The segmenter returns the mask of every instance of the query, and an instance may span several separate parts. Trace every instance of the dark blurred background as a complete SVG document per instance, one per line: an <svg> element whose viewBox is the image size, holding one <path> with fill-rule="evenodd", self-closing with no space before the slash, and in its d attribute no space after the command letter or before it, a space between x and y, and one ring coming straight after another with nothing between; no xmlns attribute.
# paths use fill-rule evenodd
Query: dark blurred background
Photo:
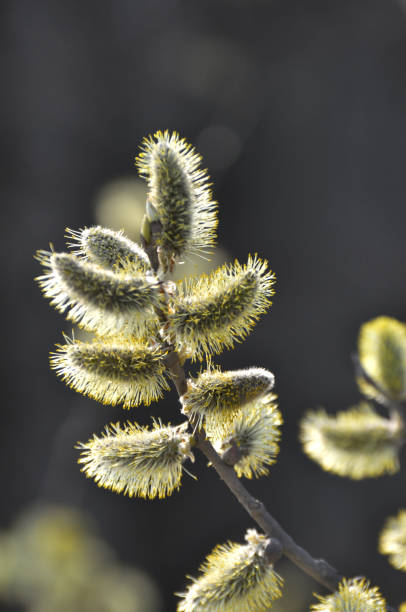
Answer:
<svg viewBox="0 0 406 612"><path fill-rule="evenodd" d="M3 150L1 187L3 318L0 527L7 530L22 511L39 502L62 503L88 512L121 561L144 569L160 585L165 611L175 610L174 591L183 590L186 573L192 574L215 543L241 539L252 522L201 457L193 467L198 483L185 475L180 492L163 501L130 500L98 488L78 471L74 444L102 430L106 423L132 417L147 424L151 414L178 423L180 419L176 394L148 408L140 407L127 414L120 409L102 406L67 389L48 368L48 353L71 326L45 302L32 278L41 272L32 254L52 241L58 251L64 249L64 227L78 228L105 220L99 203L108 186L139 185L132 161L144 136L159 129L177 130L203 153L220 207L219 240L229 257L244 261L250 251L269 259L278 279L274 305L245 342L218 360L226 369L259 365L273 370L285 423L280 456L269 477L247 484L296 540L316 556L323 556L347 576L365 574L395 605L406 598L405 578L377 553L377 535L386 517L405 505L406 464L396 476L355 482L327 474L303 455L298 439L298 422L306 410L322 405L333 413L359 401L350 359L361 323L382 313L405 320L406 149L406 5L394 0L148 0L58 1L3 0L1 48L2 90L1 138ZM312 591L324 592L309 578L300 589L302 604L292 603L286 612L307 610ZM279 570L288 577L293 571L286 561Z"/></svg>

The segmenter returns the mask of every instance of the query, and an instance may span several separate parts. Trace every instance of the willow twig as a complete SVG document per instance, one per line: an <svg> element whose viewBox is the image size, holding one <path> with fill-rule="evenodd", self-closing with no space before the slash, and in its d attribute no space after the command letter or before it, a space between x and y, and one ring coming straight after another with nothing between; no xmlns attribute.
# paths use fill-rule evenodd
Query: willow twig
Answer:
<svg viewBox="0 0 406 612"><path fill-rule="evenodd" d="M203 431L199 431L196 436L196 447L205 455L220 477L244 508L268 536L279 539L283 547L283 554L295 564L321 584L331 590L335 590L342 577L332 566L322 559L314 559L308 552L298 545L294 541L271 515L262 502L256 499L250 494L236 474L234 468L224 462L207 439ZM187 386L184 369L181 365L176 351L171 351L167 358L167 366L169 374L180 396L185 393Z"/></svg>

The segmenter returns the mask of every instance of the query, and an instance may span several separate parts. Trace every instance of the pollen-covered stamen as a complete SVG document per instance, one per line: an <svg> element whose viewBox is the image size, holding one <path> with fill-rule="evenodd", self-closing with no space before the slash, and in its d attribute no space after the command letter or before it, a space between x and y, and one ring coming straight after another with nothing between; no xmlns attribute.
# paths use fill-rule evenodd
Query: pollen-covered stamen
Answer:
<svg viewBox="0 0 406 612"><path fill-rule="evenodd" d="M223 372L218 369L209 369L199 374L197 378L188 380L188 390L181 398L184 413L200 425L204 424L208 431L212 432L220 430L234 419L243 406L261 397L272 389L274 382L274 377L272 373L262 368L251 368L243 370L227 371Z"/></svg>
<svg viewBox="0 0 406 612"><path fill-rule="evenodd" d="M384 599L379 591L378 587L371 587L368 581L362 578L350 580L344 578L335 593L323 597L316 595L320 599L319 603L311 605L311 612L386 612L387 608L386 603Z"/></svg>
<svg viewBox="0 0 406 612"><path fill-rule="evenodd" d="M163 390L169 389L165 374L165 352L161 349L133 342L117 341L113 339L107 343L99 341L90 344L77 341L72 341L65 345L58 346L57 352L51 355L51 366L66 383L77 391L105 404L115 405L122 404L124 408L129 408L143 403L147 405L163 396Z"/></svg>
<svg viewBox="0 0 406 612"><path fill-rule="evenodd" d="M84 261L70 254L41 251L37 257L49 272L37 278L45 296L51 299L51 304L61 312L68 311L67 318L77 323L84 328L102 335L120 332L130 335L137 335L145 333L146 329L156 318L154 307L159 302L159 293L157 289L157 279L149 275L129 274L124 271L115 272L101 268L93 263Z"/></svg>
<svg viewBox="0 0 406 612"><path fill-rule="evenodd" d="M282 423L282 418L275 402L276 396L268 394L258 400L246 404L232 421L226 421L222 428L216 427L212 433L208 422L206 426L206 431L214 446L219 453L227 450L231 444L235 444L241 456L233 466L238 476L249 478L262 476L268 474L268 467L273 464L279 451L280 427Z"/></svg>
<svg viewBox="0 0 406 612"><path fill-rule="evenodd" d="M393 474L399 470L399 460L398 456L400 447L404 441L404 432L400 422L390 420L380 416L368 403L362 403L347 411L340 412L335 416L328 415L324 410L308 413L302 421L300 435L305 453L320 465L324 470L355 479L380 476L384 474Z"/></svg>
<svg viewBox="0 0 406 612"><path fill-rule="evenodd" d="M197 252L206 250L214 244L217 222L216 203L212 201L206 171L200 168L201 158L185 140L179 138L178 133L156 132L155 136L144 139L142 151L136 160L136 164L141 175L147 177L149 190L148 199L157 211L162 227L160 242L168 260L173 255L177 257L186 251Z"/></svg>
<svg viewBox="0 0 406 612"><path fill-rule="evenodd" d="M115 231L98 226L77 230L66 229L66 236L73 241L67 245L73 248L75 254L98 265L112 269L117 268L131 269L143 273L151 272L151 268L148 256L140 245L136 244L125 236L122 231Z"/></svg>
<svg viewBox="0 0 406 612"><path fill-rule="evenodd" d="M273 273L267 269L267 262L263 262L259 258L250 256L245 266L236 261L233 265L224 265L209 275L189 280L184 287L180 284L178 294L173 301L173 314L170 318L171 328L178 349L191 353L192 357L201 359L207 354L220 352L225 348L232 348L235 342L244 339L260 316L272 303L270 299L274 292L273 287L275 280Z"/></svg>
<svg viewBox="0 0 406 612"><path fill-rule="evenodd" d="M269 542L267 538L253 530L248 530L246 537L246 545L241 545L230 542L226 544L217 546L208 556L200 569L201 576L193 580L184 593L179 594L181 600L178 606L178 612L237 612L263 612L271 607L273 601L282 595L283 580L274 570L266 555L266 548Z"/></svg>
<svg viewBox="0 0 406 612"><path fill-rule="evenodd" d="M191 456L190 445L190 436L186 431L186 425L176 426L164 425L159 421L154 421L152 431L140 426L136 423L110 425L101 437L95 436L86 443L79 443L78 448L83 449L79 461L83 466L82 470L100 486L118 493L123 493L131 497L135 496L151 499L157 497L162 498L171 494L175 489L179 489L182 475L182 463Z"/></svg>

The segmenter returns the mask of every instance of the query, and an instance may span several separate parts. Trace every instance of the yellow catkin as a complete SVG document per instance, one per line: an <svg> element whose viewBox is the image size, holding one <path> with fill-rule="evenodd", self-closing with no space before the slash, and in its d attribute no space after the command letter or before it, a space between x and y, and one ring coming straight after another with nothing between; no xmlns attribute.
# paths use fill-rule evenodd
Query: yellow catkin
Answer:
<svg viewBox="0 0 406 612"><path fill-rule="evenodd" d="M94 479L98 486L126 495L152 499L156 497L163 498L170 495L181 486L182 464L188 458L193 460L190 448L190 436L186 432L186 425L176 426L164 425L159 421L154 421L152 429L141 427L137 423L115 424L106 427L105 433L99 437L95 435L86 443L79 443L78 448L82 450L79 461L86 476Z"/></svg>
<svg viewBox="0 0 406 612"><path fill-rule="evenodd" d="M345 577L339 585L338 590L334 593L325 597L318 596L320 602L312 605L311 612L386 612L386 603L379 591L378 587L370 587L369 583L364 579L347 580Z"/></svg>
<svg viewBox="0 0 406 612"><path fill-rule="evenodd" d="M143 141L142 150L136 161L140 175L148 180L148 199L155 208L162 226L160 246L168 258L177 257L186 252L198 253L205 252L212 247L216 239L217 215L217 204L212 200L207 172L200 167L201 157L195 152L194 148L176 133L158 132Z"/></svg>
<svg viewBox="0 0 406 612"><path fill-rule="evenodd" d="M177 607L178 612L263 612L272 607L272 602L281 597L283 581L266 559L265 550L267 539L253 530L248 530L246 537L246 545L241 545L230 542L226 544L217 546L208 556L200 569L201 575L192 581L185 592L180 594L181 600Z"/></svg>
<svg viewBox="0 0 406 612"><path fill-rule="evenodd" d="M268 474L268 467L274 463L279 451L280 427L282 423L282 417L277 407L275 395L268 394L263 397L247 404L239 411L232 421L227 421L220 430L216 429L213 437L206 424L206 432L218 451L223 452L230 447L231 442L235 443L241 454L241 459L233 466L238 476L247 478L258 477Z"/></svg>
<svg viewBox="0 0 406 612"><path fill-rule="evenodd" d="M308 413L302 421L300 435L305 453L327 471L354 479L359 479L395 473L399 468L398 452L403 439L403 434L400 424L380 416L373 408L365 402L346 411L340 412L334 416L329 415L323 410Z"/></svg>
<svg viewBox="0 0 406 612"><path fill-rule="evenodd" d="M122 404L124 408L130 408L141 403L147 405L163 396L163 391L169 389L165 374L165 365L163 360L166 353L161 349L138 343L113 338L107 342L97 341L90 343L85 343L73 340L69 340L67 344L58 346L57 352L51 355L51 366L68 385L77 391L105 404L115 405Z"/></svg>
<svg viewBox="0 0 406 612"><path fill-rule="evenodd" d="M247 264L243 265L236 261L233 265L224 265L208 275L204 275L197 279L191 279L184 285L179 285L178 292L173 301L173 314L170 318L170 330L178 350L185 352L193 358L202 359L206 354L219 353L225 348L232 348L235 342L243 340L259 318L271 305L271 297L274 293L273 286L276 278L268 268L267 262L255 257L249 256Z"/></svg>
<svg viewBox="0 0 406 612"><path fill-rule="evenodd" d="M232 421L244 405L261 397L271 390L274 384L274 377L272 373L262 368L252 368L224 372L219 369L211 368L199 374L197 378L188 380L188 389L181 399L184 413L199 425L204 425L210 431L221 430L225 424Z"/></svg>
<svg viewBox="0 0 406 612"><path fill-rule="evenodd" d="M112 269L117 268L122 268L131 269L143 273L151 272L151 267L149 259L142 247L127 238L122 231L116 231L98 226L88 227L77 231L67 228L66 235L72 242L68 245L74 249L74 254L103 267Z"/></svg>

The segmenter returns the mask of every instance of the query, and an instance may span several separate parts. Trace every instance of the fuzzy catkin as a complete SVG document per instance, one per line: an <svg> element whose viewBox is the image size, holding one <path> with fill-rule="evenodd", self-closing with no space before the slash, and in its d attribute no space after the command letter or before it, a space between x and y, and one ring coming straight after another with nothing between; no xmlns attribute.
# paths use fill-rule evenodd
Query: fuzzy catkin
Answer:
<svg viewBox="0 0 406 612"><path fill-rule="evenodd" d="M153 421L152 430L129 422L123 425L119 423L110 425L100 437L95 435L86 443L79 443L78 447L82 452L79 461L86 475L94 479L98 486L106 488L118 493L150 499L157 497L162 498L172 494L174 490L179 489L182 475L182 464L188 458L194 459L190 449L190 437L185 430L185 425L177 426L164 425L159 421Z"/></svg>
<svg viewBox="0 0 406 612"><path fill-rule="evenodd" d="M233 265L224 265L208 275L204 275L197 279L190 279L183 285L179 283L177 295L173 299L173 313L170 317L170 330L174 337L175 344L178 350L190 355L194 359L202 359L207 355L220 353L224 348L232 348L235 342L243 340L248 334L262 313L266 311L272 303L270 299L274 292L275 275L268 269L268 264L257 257L249 256L247 264L243 265L236 261Z"/></svg>
<svg viewBox="0 0 406 612"><path fill-rule="evenodd" d="M111 271L85 261L71 254L40 251L38 257L47 273L37 279L45 296L51 299L51 304L62 313L68 311L67 318L90 331L94 331L101 335L120 333L135 335L146 333L147 327L155 319L154 306L159 303L159 294L157 290L157 280L152 276L128 274L124 271Z"/></svg>
<svg viewBox="0 0 406 612"><path fill-rule="evenodd" d="M120 338L105 342L99 340L93 343L85 343L73 340L64 345L58 345L57 351L51 355L51 366L68 385L77 391L105 404L113 405L122 404L124 408L130 408L141 403L147 405L163 396L163 391L169 389L165 374L165 365L163 360L166 352L158 347L152 347L142 343L128 342Z"/></svg>
<svg viewBox="0 0 406 612"><path fill-rule="evenodd" d="M68 245L74 249L74 254L98 265L104 267L111 269L118 267L143 273L152 272L149 259L142 247L132 241L125 236L122 231L115 231L98 226L94 226L76 231L68 228L66 231L66 236L73 241Z"/></svg>
<svg viewBox="0 0 406 612"><path fill-rule="evenodd" d="M346 411L341 412L334 416L329 415L323 410L308 413L302 421L300 435L305 453L320 465L324 470L354 479L380 476L384 474L392 474L398 471L399 467L398 454L403 434L400 425L380 416L368 403L363 403Z"/></svg>
<svg viewBox="0 0 406 612"><path fill-rule="evenodd" d="M243 406L270 391L274 384L274 375L263 368L249 368L244 370L224 371L217 369L209 369L199 374L196 379L189 379L188 384L188 389L181 399L184 413L194 420L200 425L204 425L209 430L221 429L224 425L233 420Z"/></svg>
<svg viewBox="0 0 406 612"><path fill-rule="evenodd" d="M268 541L265 537L252 529L247 532L245 546L230 542L226 544L217 546L208 556L200 568L201 575L192 581L185 592L180 594L181 600L177 608L178 612L263 612L271 607L273 601L282 595L283 580L274 570L272 565L268 561L265 554L265 549Z"/></svg>
<svg viewBox="0 0 406 612"><path fill-rule="evenodd" d="M393 318L381 316L362 325L358 341L358 347L360 363L365 371L377 385L378 390L361 379L361 391L380 402L382 393L392 401L404 401L406 397L406 325Z"/></svg>
<svg viewBox="0 0 406 612"><path fill-rule="evenodd" d="M268 467L275 463L277 455L279 451L280 427L282 423L282 417L276 403L276 396L268 394L263 397L246 404L231 421L226 421L222 428L214 428L213 436L209 424L206 424L206 431L218 453L227 450L232 442L236 445L242 457L234 465L237 476L249 478L258 477L268 474Z"/></svg>

